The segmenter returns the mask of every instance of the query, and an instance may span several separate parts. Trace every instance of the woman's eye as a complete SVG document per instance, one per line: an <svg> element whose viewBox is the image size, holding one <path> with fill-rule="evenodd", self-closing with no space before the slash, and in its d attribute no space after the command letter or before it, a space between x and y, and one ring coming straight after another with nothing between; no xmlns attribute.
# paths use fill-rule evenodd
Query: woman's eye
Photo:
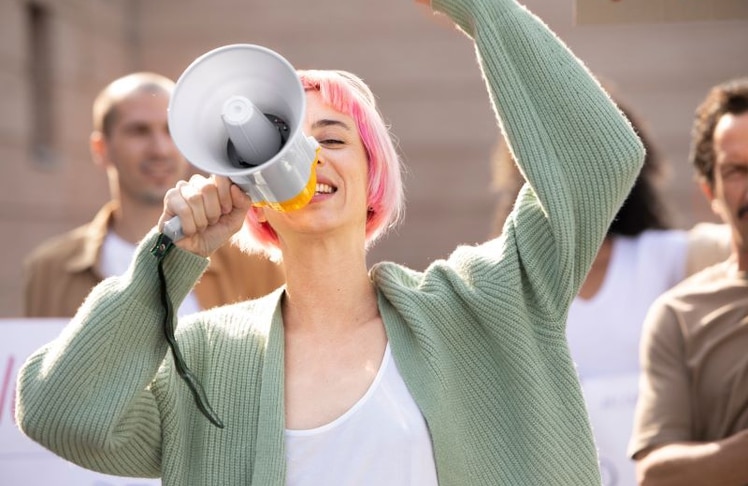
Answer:
<svg viewBox="0 0 748 486"><path fill-rule="evenodd" d="M340 145L344 143L342 140L334 139L325 139L317 141L322 145Z"/></svg>

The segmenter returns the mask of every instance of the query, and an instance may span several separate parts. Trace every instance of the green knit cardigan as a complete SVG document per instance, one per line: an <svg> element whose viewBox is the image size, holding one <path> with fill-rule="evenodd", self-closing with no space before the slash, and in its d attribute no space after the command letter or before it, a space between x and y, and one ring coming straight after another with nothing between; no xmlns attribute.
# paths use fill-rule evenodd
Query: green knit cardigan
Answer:
<svg viewBox="0 0 748 486"><path fill-rule="evenodd" d="M565 317L613 217L632 185L643 161L643 147L628 123L583 66L537 18L512 0L433 0L434 9L448 15L473 40L495 112L527 181L500 238L479 246L458 248L447 260L435 262L422 273L391 263L376 264L370 272L379 294L379 307L396 364L429 426L440 485L562 485L600 485L598 461L577 376L565 340ZM144 240L127 275L102 281L59 337L30 357L18 375L17 420L24 433L64 458L88 468L112 474L146 477L162 476L163 485L283 485L285 481L284 427L283 326L279 303L283 288L261 299L202 312L179 322L178 338L189 366L197 375L226 427L218 430L199 413L186 386L177 375L163 335L155 258L148 252L157 237L155 230ZM176 248L164 261L173 300L179 303L206 268L207 260Z"/></svg>

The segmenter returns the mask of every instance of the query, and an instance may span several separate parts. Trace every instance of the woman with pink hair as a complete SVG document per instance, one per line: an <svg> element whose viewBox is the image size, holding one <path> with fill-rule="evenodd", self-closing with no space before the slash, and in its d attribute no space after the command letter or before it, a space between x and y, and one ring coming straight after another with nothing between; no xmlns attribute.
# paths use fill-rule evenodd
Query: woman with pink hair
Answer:
<svg viewBox="0 0 748 486"><path fill-rule="evenodd" d="M565 338L565 317L613 217L641 168L644 151L634 131L587 69L540 20L513 0L431 0L432 8L448 16L474 41L495 113L527 182L501 237L477 246L463 246L421 273L387 261L367 268L366 249L401 217L403 203L399 159L369 89L353 74L335 71L300 71L308 100L303 130L320 143L316 191L308 206L287 213L253 206L248 197L227 179L195 177L168 192L160 224L179 215L185 237L159 262L149 251L160 240L156 229L144 240L128 274L98 285L63 335L31 357L19 374L17 419L25 433L74 463L113 474L162 477L164 485L540 485L600 485L598 461L581 392ZM244 226L250 246L283 258L287 285L263 298L202 312L180 320L177 337L183 353L170 353L159 328L163 313L157 273L167 280L172 301L178 302L198 280L210 254Z"/></svg>
<svg viewBox="0 0 748 486"><path fill-rule="evenodd" d="M376 106L374 95L363 81L353 74L343 71L321 70L305 70L298 73L307 96L315 99L341 113L347 114L352 122L347 129L358 132L367 160L367 188L361 193L367 195L367 211L365 233L366 248L373 244L376 239L397 223L402 215L404 202L399 158L386 125ZM247 246L248 251L261 251L275 258L281 258L278 236L272 226L262 219L261 211L248 211L246 217L250 237L238 240ZM318 140L324 149L330 149L336 146L336 140ZM325 163L324 156L318 160L318 167ZM334 131L335 124L329 124L329 131ZM318 176L326 171L317 169ZM312 134L319 139L320 135Z"/></svg>

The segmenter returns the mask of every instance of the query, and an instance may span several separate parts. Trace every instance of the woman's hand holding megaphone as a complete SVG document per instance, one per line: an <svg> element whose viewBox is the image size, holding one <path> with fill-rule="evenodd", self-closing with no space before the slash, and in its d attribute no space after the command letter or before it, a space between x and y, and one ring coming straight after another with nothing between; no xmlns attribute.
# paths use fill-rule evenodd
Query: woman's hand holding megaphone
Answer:
<svg viewBox="0 0 748 486"><path fill-rule="evenodd" d="M226 177L216 176L205 177L200 175L195 175L188 181L181 181L166 193L164 200L164 209L158 224L159 231L163 231L165 223L175 217L179 217L184 237L174 243L181 248L207 258L217 249L229 240L242 226L246 213L250 209L252 202L248 195Z"/></svg>

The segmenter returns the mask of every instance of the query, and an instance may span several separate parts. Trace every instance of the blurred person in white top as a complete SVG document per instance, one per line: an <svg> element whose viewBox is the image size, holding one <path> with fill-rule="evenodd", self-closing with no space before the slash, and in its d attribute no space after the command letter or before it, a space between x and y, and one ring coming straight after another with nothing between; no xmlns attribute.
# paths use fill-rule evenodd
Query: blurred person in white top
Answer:
<svg viewBox="0 0 748 486"><path fill-rule="evenodd" d="M675 229L671 221L672 213L660 187L666 174L664 161L642 122L636 119L633 112L619 102L619 106L632 123L646 148L647 154L642 171L613 221L584 282L570 308L567 323L567 336L571 353L584 389L592 426L599 452L604 486L632 486L636 484L634 463L627 456L626 449L630 436L637 393L639 365L639 344L642 325L649 307L658 296L693 273L724 260L730 252L730 233L727 225L702 222L689 230ZM515 197L524 181L504 143L496 148L493 168L498 200L493 232L499 234Z"/></svg>

